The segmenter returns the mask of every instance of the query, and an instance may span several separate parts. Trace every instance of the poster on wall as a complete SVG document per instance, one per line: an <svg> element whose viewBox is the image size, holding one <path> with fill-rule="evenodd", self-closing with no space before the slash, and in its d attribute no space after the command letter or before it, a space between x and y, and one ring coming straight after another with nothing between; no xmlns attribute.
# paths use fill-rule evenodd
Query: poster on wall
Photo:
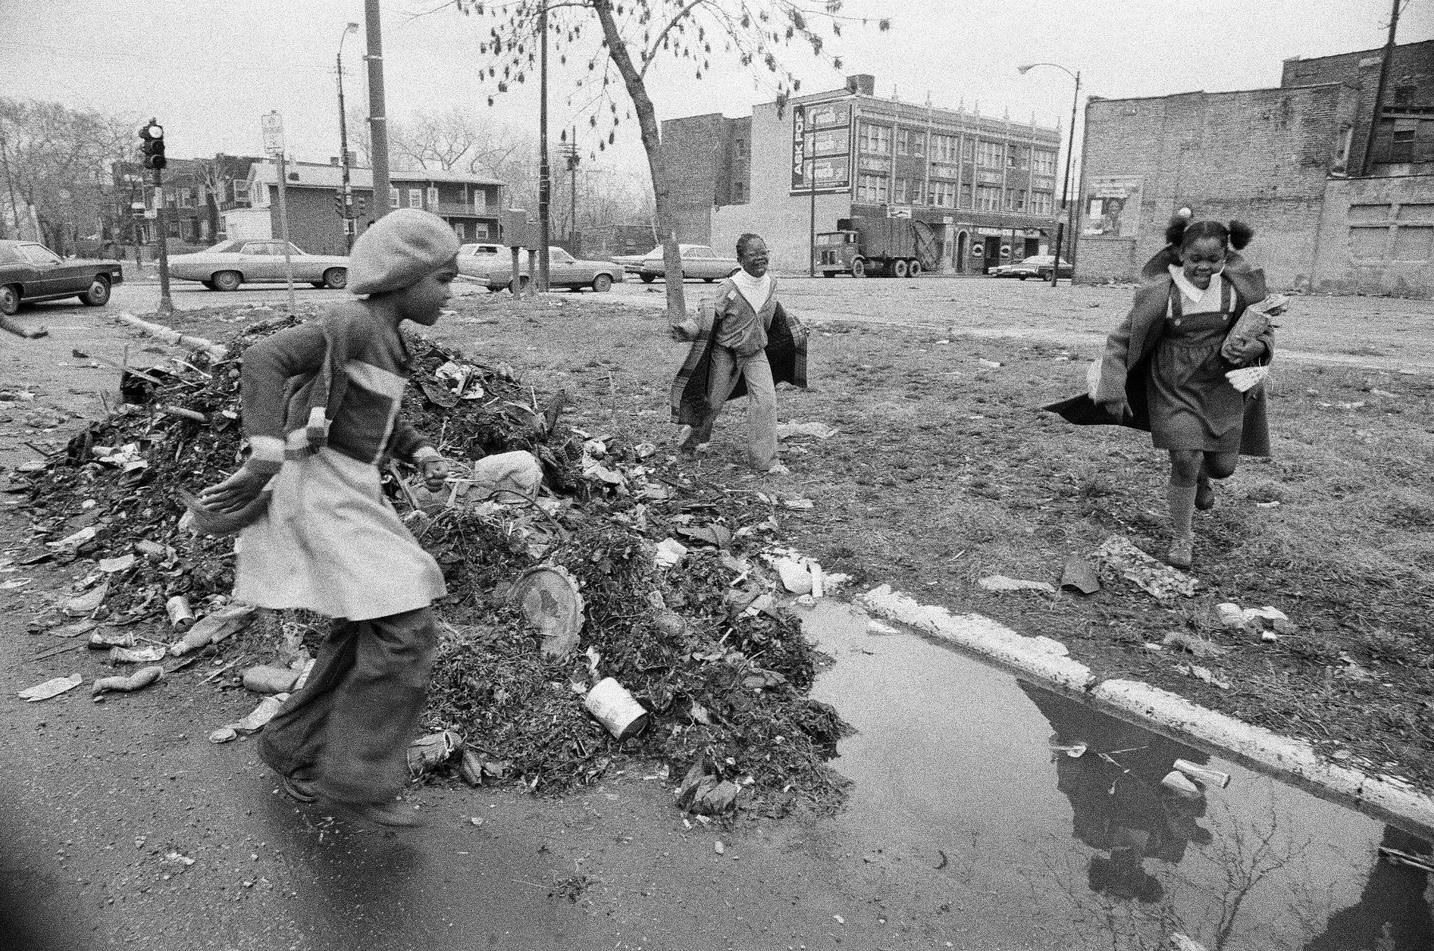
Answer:
<svg viewBox="0 0 1434 951"><path fill-rule="evenodd" d="M791 194L807 194L813 189L808 175L815 171L815 189L818 193L848 191L851 186L852 107L849 102L796 105L793 109L792 161Z"/></svg>
<svg viewBox="0 0 1434 951"><path fill-rule="evenodd" d="M1093 176L1088 180L1082 236L1116 238L1138 238L1143 177L1127 176Z"/></svg>

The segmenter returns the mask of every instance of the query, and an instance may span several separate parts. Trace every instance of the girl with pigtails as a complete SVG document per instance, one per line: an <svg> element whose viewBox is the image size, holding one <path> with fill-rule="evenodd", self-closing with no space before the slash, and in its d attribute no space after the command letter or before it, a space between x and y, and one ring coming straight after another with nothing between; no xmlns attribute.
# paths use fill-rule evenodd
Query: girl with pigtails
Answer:
<svg viewBox="0 0 1434 951"><path fill-rule="evenodd" d="M1154 447L1169 452L1170 470L1167 498L1173 531L1167 561L1179 569L1191 567L1194 547L1193 512L1215 507L1213 480L1222 480L1234 473L1239 455L1268 456L1270 451L1265 390L1259 381L1264 371L1245 368L1268 366L1274 351L1269 321L1250 336L1236 330L1242 316L1253 305L1261 316L1281 311L1267 293L1263 272L1249 267L1236 253L1247 246L1254 233L1244 222L1197 221L1177 216L1166 230L1167 245L1147 266L1148 280L1137 290L1132 310L1108 338L1103 355L1092 369L1088 394L1046 407L1078 424L1117 424L1150 432Z"/></svg>

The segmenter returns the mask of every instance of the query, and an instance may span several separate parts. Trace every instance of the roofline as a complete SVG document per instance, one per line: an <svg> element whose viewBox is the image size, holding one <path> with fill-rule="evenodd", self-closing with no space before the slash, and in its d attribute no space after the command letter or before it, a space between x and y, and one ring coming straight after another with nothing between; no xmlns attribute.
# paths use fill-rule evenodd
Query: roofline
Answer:
<svg viewBox="0 0 1434 951"><path fill-rule="evenodd" d="M1248 89L1215 91L1197 90L1166 94L1157 96L1111 98L1096 96L1088 97L1086 105L1087 110L1092 104L1099 103L1139 102L1170 99L1187 96L1213 96L1236 95L1260 92L1287 92L1293 90L1342 87L1354 90L1358 88L1345 81L1289 86L1258 87Z"/></svg>
<svg viewBox="0 0 1434 951"><path fill-rule="evenodd" d="M1287 64L1293 62L1314 62L1322 60L1356 56L1368 57L1374 55L1383 54L1384 46L1365 50L1346 51L1342 53L1328 54L1319 56L1303 57L1298 55L1283 59L1281 64ZM1394 49L1398 50L1430 43L1434 43L1434 38L1407 43L1397 43Z"/></svg>

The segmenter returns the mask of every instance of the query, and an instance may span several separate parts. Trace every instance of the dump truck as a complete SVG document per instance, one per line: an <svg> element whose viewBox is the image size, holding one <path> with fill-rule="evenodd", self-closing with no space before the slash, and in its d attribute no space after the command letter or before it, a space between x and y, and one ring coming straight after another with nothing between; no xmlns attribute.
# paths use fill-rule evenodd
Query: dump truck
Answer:
<svg viewBox="0 0 1434 951"><path fill-rule="evenodd" d="M930 226L922 221L899 217L855 216L837 220L837 231L817 234L814 267L826 277L847 273L856 278L878 276L904 278L935 270L938 264L939 244Z"/></svg>

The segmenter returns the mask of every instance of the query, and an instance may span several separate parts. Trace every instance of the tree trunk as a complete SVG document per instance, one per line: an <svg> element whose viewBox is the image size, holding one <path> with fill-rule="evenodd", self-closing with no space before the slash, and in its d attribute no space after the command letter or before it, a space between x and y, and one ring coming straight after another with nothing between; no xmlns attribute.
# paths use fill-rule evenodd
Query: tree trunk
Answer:
<svg viewBox="0 0 1434 951"><path fill-rule="evenodd" d="M668 320L675 325L686 319L685 301L681 276L681 264L676 235L670 219L670 193L661 152L660 134L653 104L645 89L643 81L616 26L611 0L592 0L592 6L600 21L610 57L622 77L638 117L642 140L647 156L654 190L656 230L663 244Z"/></svg>

